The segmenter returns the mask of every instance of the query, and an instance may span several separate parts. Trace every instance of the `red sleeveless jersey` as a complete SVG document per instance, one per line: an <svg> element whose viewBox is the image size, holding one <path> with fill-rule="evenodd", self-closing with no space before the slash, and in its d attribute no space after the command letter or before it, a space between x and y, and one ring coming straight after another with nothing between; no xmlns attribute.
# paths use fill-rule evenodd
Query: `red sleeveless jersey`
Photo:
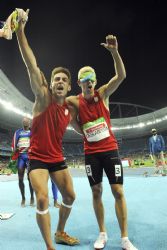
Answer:
<svg viewBox="0 0 167 250"><path fill-rule="evenodd" d="M84 148L85 154L90 154L99 152L103 152L118 149L117 141L116 140L113 133L112 134L110 119L110 115L109 111L105 106L97 91L96 90L94 95L90 100L86 100L80 93L79 97L79 122L82 127L84 134Z"/></svg>
<svg viewBox="0 0 167 250"><path fill-rule="evenodd" d="M30 147L28 152L29 158L29 159L33 159L38 160L45 162L52 163L60 162L64 160L63 154L62 143L62 139L68 125L70 121L70 114L68 108L66 104L62 105L62 106L54 102L52 102L46 109L46 110L39 115L33 119L31 132Z"/></svg>

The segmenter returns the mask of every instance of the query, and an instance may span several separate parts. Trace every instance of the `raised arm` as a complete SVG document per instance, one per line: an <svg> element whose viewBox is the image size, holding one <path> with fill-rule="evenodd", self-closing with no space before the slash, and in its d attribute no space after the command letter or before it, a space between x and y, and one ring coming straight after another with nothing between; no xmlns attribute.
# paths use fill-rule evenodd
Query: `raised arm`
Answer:
<svg viewBox="0 0 167 250"><path fill-rule="evenodd" d="M28 17L29 11L28 9L25 13L22 9L17 9L19 14L21 17L21 19L19 23L18 28L16 32L19 48L24 62L27 68L30 80L31 87L33 92L35 96L38 96L43 97L45 92L46 86L47 88L47 83L40 70L37 64L36 59L32 50L29 45L26 37L25 32L26 18L25 20L26 14Z"/></svg>
<svg viewBox="0 0 167 250"><path fill-rule="evenodd" d="M106 38L106 43L101 43L101 45L107 49L111 54L113 58L114 62L115 72L115 76L106 84L99 88L99 93L103 99L107 99L118 87L125 78L126 77L126 73L124 65L120 55L119 54L118 49L118 45L116 37L112 35L108 35Z"/></svg>

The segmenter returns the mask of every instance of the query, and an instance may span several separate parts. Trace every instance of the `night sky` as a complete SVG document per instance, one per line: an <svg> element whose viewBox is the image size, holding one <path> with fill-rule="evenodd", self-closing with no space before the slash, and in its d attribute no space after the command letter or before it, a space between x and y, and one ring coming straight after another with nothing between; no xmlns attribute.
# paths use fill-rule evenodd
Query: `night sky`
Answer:
<svg viewBox="0 0 167 250"><path fill-rule="evenodd" d="M7 17L16 7L25 9L30 8L29 19L26 28L26 32L29 43L36 57L39 66L44 73L48 81L50 81L50 75L53 68L59 66L67 67L71 71L72 77L72 90L70 94L77 94L81 91L76 82L78 69L86 65L91 65L96 71L98 82L97 88L108 82L114 75L113 60L108 51L99 44L105 41L106 35L111 34L116 35L119 47L119 52L124 62L127 74L127 77L114 94L110 97L110 101L130 103L138 104L158 109L167 106L167 76L167 19L166 9L161 0L130 1L122 0L107 0L61 1L37 1L33 0L16 1L0 0L0 21L5 20ZM17 45L16 36L10 41L0 38L0 67L8 77L23 94L32 101L35 100L30 88L28 76Z"/></svg>

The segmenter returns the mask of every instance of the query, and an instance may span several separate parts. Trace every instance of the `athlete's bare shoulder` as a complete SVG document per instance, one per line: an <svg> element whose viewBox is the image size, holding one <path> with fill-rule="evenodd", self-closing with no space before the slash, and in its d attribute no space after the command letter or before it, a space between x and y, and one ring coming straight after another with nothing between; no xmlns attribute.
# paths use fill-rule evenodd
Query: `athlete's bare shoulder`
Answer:
<svg viewBox="0 0 167 250"><path fill-rule="evenodd" d="M67 105L75 105L73 106L78 107L79 103L79 96L70 96L66 98L66 101Z"/></svg>

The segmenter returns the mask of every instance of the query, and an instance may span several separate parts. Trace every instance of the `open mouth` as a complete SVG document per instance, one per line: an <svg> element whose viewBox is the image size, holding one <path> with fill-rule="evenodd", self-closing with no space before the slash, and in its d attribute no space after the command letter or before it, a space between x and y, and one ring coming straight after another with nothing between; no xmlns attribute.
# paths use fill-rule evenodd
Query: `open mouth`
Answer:
<svg viewBox="0 0 167 250"><path fill-rule="evenodd" d="M92 89L92 85L90 85L89 84L88 89Z"/></svg>
<svg viewBox="0 0 167 250"><path fill-rule="evenodd" d="M61 91L64 90L63 86L59 86L58 85L57 90Z"/></svg>

